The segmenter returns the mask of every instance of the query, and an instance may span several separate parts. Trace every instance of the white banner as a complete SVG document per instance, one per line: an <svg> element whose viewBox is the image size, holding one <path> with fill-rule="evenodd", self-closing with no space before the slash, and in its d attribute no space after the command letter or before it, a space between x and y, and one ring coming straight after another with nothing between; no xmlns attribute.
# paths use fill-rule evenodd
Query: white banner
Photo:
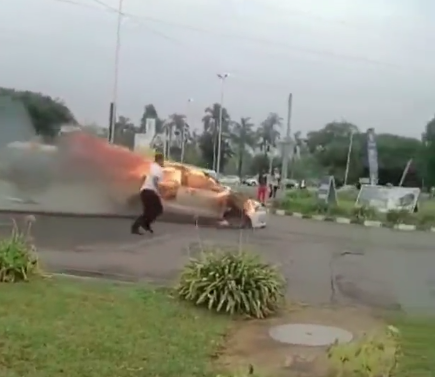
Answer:
<svg viewBox="0 0 435 377"><path fill-rule="evenodd" d="M145 129L145 133L151 133L153 136L156 131L156 120L153 118L147 118L146 120Z"/></svg>
<svg viewBox="0 0 435 377"><path fill-rule="evenodd" d="M136 133L134 136L134 150L136 151L141 149L150 148L151 144L153 138L151 134L140 133Z"/></svg>
<svg viewBox="0 0 435 377"><path fill-rule="evenodd" d="M395 187L394 187L363 185L356 200L356 206L367 206L372 207L379 211L384 213L393 210L405 210L411 212L413 212L417 204L421 190L418 188Z"/></svg>

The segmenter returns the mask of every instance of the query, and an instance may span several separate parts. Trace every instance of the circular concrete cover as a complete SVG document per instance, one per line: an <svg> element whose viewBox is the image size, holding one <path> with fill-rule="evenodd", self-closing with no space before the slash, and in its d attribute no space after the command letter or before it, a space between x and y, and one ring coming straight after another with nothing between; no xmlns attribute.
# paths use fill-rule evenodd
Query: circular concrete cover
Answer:
<svg viewBox="0 0 435 377"><path fill-rule="evenodd" d="M353 338L352 333L340 328L320 325L308 324L288 324L272 327L269 331L269 335L275 340L282 343L305 346L327 346L333 344L336 340L340 343L349 343Z"/></svg>

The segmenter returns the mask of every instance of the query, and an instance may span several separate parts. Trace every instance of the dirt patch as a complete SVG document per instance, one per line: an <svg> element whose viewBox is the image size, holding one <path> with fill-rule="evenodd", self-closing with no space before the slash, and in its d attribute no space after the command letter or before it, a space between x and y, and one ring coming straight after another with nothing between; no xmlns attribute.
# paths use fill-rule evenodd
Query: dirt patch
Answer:
<svg viewBox="0 0 435 377"><path fill-rule="evenodd" d="M382 328L383 322L375 316L373 312L365 308L358 307L334 308L324 307L320 308L306 307L301 308L289 310L280 317L261 321L254 321L238 322L231 334L227 338L225 347L218 360L220 366L226 369L246 372L253 368L254 372L260 373L261 375L278 377L282 376L321 377L327 375L327 367L325 357L326 347L310 347L286 345L275 341L268 334L270 327L282 324L293 323L306 323L338 327L350 331L356 340L365 333L375 331Z"/></svg>

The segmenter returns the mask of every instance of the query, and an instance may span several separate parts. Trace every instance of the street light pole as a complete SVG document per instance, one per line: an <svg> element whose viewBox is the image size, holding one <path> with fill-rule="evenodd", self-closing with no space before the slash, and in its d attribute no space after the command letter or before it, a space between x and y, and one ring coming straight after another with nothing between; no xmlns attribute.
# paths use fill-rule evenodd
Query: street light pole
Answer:
<svg viewBox="0 0 435 377"><path fill-rule="evenodd" d="M290 147L292 146L291 135L291 125L292 107L292 103L293 97L291 92L288 98L288 107L287 122L286 135L285 140L283 144L283 158L281 176L281 187L283 192L286 186L286 182L288 170L289 158Z"/></svg>
<svg viewBox="0 0 435 377"><path fill-rule="evenodd" d="M124 0L119 0L117 14L118 12L117 21L116 41L115 50L114 75L113 91L112 96L112 100L110 108L110 113L109 136L109 142L114 144L115 134L115 127L117 110L118 88L119 64L120 53L121 39L121 29L123 16L123 12L122 14Z"/></svg>
<svg viewBox="0 0 435 377"><path fill-rule="evenodd" d="M229 76L228 72L224 74L217 74L217 76L221 81L221 94L220 103L219 120L218 141L217 151L216 172L218 176L220 172L221 152L222 154L221 148L222 150L222 131L223 113L224 91L224 85L225 81Z"/></svg>
<svg viewBox="0 0 435 377"><path fill-rule="evenodd" d="M186 126L186 122L184 122L182 132L182 137L181 154L181 158L180 159L182 164L184 162L185 152L185 145L186 139L185 141ZM187 109L186 116L189 121L190 108L190 105L193 101L192 97L191 99L190 97L187 102Z"/></svg>
<svg viewBox="0 0 435 377"><path fill-rule="evenodd" d="M352 151L353 143L354 132L351 132L349 144L348 149L347 159L345 172L344 181L344 186L348 185L347 184L348 177L350 165L350 160Z"/></svg>

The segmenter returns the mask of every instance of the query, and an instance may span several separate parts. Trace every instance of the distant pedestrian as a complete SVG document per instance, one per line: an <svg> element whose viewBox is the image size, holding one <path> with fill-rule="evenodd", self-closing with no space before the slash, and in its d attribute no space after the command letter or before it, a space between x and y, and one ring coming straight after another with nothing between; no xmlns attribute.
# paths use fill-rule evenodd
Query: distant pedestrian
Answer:
<svg viewBox="0 0 435 377"><path fill-rule="evenodd" d="M163 177L163 165L164 161L163 154L159 153L156 153L155 158L155 162L152 163L149 171L140 189L140 196L142 207L142 214L133 222L131 229L131 234L140 234L140 226L146 231L153 233L151 225L163 211L163 207L161 198L158 187Z"/></svg>
<svg viewBox="0 0 435 377"><path fill-rule="evenodd" d="M275 199L279 186L281 177L279 172L278 169L274 169L273 173L271 174L270 181L270 187L269 198Z"/></svg>
<svg viewBox="0 0 435 377"><path fill-rule="evenodd" d="M267 176L266 172L262 169L260 171L258 175L258 182L257 199L263 204L265 204L266 199L267 195Z"/></svg>

